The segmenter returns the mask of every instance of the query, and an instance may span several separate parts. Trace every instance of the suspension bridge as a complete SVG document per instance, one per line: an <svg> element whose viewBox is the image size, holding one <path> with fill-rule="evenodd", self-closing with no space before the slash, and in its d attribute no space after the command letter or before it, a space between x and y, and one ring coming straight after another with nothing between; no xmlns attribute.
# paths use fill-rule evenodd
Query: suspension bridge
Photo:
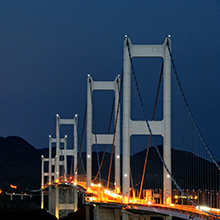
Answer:
<svg viewBox="0 0 220 220"><path fill-rule="evenodd" d="M219 174L219 166L202 136L191 111L178 75L171 49L171 40L169 35L160 45L138 45L132 44L130 38L125 35L124 44L123 71L121 76L117 76L114 81L95 81L89 74L87 80L87 101L84 118L83 129L79 144L78 137L78 114L72 119L63 119L56 115L56 138L49 137L49 158L42 157L41 207L44 208L44 195L48 194L48 211L58 218L70 211L77 211L78 197L82 192L83 201L87 208L87 219L92 215L88 213L92 206L94 219L149 219L153 217L160 217L167 219L174 217L185 219L220 219ZM153 107L153 117L149 118L149 110L146 110L147 102L144 98L144 92L140 86L136 72L135 58L141 57L150 58L162 58L155 103ZM105 133L100 134L96 132L95 121L94 94L96 90L114 91L114 100L111 111L109 126ZM61 137L60 132L61 126L73 125L73 148L67 148L67 136ZM94 169L92 165L93 149L99 145L105 146L102 154L96 153L98 171L93 177ZM138 145L145 145L144 157L139 158L134 155L131 160L131 148ZM107 146L111 146L111 152L108 167L108 172L102 173L106 154ZM86 137L86 170L82 157L82 149L84 137ZM143 136L146 140L139 142L135 141L131 138ZM53 143L56 147L55 157L52 153ZM70 169L68 159L69 157L73 158ZM156 108L161 101L160 109ZM159 90L162 84L163 91ZM160 116L156 116L159 110ZM150 161L152 165L150 169Z"/></svg>

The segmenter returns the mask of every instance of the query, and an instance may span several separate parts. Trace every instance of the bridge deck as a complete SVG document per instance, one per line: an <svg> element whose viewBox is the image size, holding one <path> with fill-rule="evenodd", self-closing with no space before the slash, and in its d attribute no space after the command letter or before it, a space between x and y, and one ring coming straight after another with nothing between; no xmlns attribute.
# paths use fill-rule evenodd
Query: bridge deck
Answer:
<svg viewBox="0 0 220 220"><path fill-rule="evenodd" d="M61 181L63 182L56 182L52 184L48 184L54 186L58 185L62 185L66 187L72 187L80 189L85 195L85 201L89 204L97 204L115 207L119 208L131 213L136 214L143 212L147 213L163 215L164 216L171 216L180 218L185 219L189 219L189 215L194 216L193 220L194 219L202 219L206 218L215 219L220 219L219 212L220 210L216 209L210 209L208 212L201 208L204 207L196 207L192 205L180 205L174 204L166 205L162 204L150 203L152 202L145 199L140 199L136 197L130 199L129 204L124 204L122 201L122 196L120 193L116 193L115 190L108 189L100 184L92 184L90 191L86 191L86 182L83 181L79 182L67 182ZM44 187L48 188L48 185Z"/></svg>

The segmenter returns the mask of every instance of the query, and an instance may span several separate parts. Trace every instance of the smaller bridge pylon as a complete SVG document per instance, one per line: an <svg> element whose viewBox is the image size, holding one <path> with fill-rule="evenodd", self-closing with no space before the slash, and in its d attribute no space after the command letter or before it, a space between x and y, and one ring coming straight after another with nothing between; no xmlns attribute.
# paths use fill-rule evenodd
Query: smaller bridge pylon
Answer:
<svg viewBox="0 0 220 220"><path fill-rule="evenodd" d="M77 211L78 197L77 192L77 188L73 184L69 184L69 178L74 178L75 179L70 181L77 181L77 146L78 142L77 135L77 122L78 118L77 114L73 119L61 119L57 113L56 118L56 138L49 137L49 157L45 159L42 154L42 169L41 194L41 208L44 208L44 192L48 189L48 210L50 214L55 215L58 219L63 216L67 215L70 211ZM67 149L67 134L64 138L60 138L60 125L73 125L73 137L74 143L72 149ZM67 156L71 156L74 157L74 162L73 169L74 173L68 177ZM56 152L54 157L52 159L52 145L54 142L56 145ZM45 165L46 161L48 164L47 172L45 172ZM61 149L61 144L65 145Z"/></svg>
<svg viewBox="0 0 220 220"><path fill-rule="evenodd" d="M92 177L92 145L97 144L107 144L111 145L114 144L115 146L115 179L114 177L115 182L114 183L115 189L118 193L121 191L120 186L120 130L120 111L119 96L120 84L120 80L119 76L116 77L114 81L93 81L92 77L88 74L87 85L87 160L86 158L87 164L87 190L89 193L91 189ZM115 93L115 126L114 124L115 130L115 134L98 134L94 134L92 131L92 119L93 109L92 94L94 90L113 90ZM115 141L113 141L114 139L114 135L115 135ZM116 123L117 120L117 125Z"/></svg>

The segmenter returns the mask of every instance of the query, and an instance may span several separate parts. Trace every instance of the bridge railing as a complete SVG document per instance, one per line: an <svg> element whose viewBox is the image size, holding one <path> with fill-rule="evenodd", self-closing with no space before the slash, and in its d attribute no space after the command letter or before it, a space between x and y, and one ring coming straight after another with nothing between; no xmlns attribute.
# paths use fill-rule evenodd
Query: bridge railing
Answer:
<svg viewBox="0 0 220 220"><path fill-rule="evenodd" d="M216 190L197 190L183 189L183 191L187 196L187 197L191 199L195 204L209 207L214 208L220 208L220 192ZM181 194L179 190L174 189L173 192L173 204L187 205L191 205L190 204L186 197Z"/></svg>

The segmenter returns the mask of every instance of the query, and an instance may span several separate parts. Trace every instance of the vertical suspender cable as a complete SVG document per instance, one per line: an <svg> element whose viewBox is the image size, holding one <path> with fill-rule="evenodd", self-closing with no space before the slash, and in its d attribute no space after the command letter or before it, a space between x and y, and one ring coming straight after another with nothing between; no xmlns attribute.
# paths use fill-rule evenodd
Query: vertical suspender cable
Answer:
<svg viewBox="0 0 220 220"><path fill-rule="evenodd" d="M182 96L184 100L186 107L188 111L188 113L197 132L200 139L207 152L214 163L218 168L220 172L220 168L216 161L214 157L211 153L201 134L192 114L191 110L190 109L187 100L186 102L186 98L184 94L183 89L180 82L174 62L170 47L169 42L168 40L167 43L167 44L171 59L171 62L173 67L177 82L179 86L181 93Z"/></svg>
<svg viewBox="0 0 220 220"><path fill-rule="evenodd" d="M116 132L117 125L119 112L120 106L121 94L122 90L123 76L123 72L122 75L120 87L119 96L117 109L115 121L114 131L113 140L112 147L111 156L109 168L108 179L107 184L107 188L108 190L110 179L111 171L113 156L114 146L115 142Z"/></svg>
<svg viewBox="0 0 220 220"><path fill-rule="evenodd" d="M90 90L92 102L92 106L93 116L94 124L94 128L96 131L95 116L94 109L93 94L91 83L91 80L89 80L90 84ZM95 140L96 150L97 158L98 170L100 166L99 161L99 156L97 146L97 135L95 130L94 134L95 132ZM101 172L99 172L100 183L101 185Z"/></svg>
<svg viewBox="0 0 220 220"><path fill-rule="evenodd" d="M146 167L149 151L151 139L151 135L150 134L148 141L148 147L147 147L145 159L144 166L143 170L141 183L140 187L139 200L142 192L142 190L144 179L146 168ZM162 64L161 71L158 85L156 97L154 108L154 110L152 120L156 119L155 118L157 104L159 96L160 87L162 79L163 71L163 62Z"/></svg>
<svg viewBox="0 0 220 220"><path fill-rule="evenodd" d="M93 182L96 180L99 174L99 173L101 170L103 164L106 151L107 145L106 143L105 145L104 152L103 153L101 162L97 173L95 177L92 181ZM112 106L110 120L108 130L108 135L110 132L111 124L112 122L113 114L115 103L114 99L116 98L114 97Z"/></svg>
<svg viewBox="0 0 220 220"><path fill-rule="evenodd" d="M80 146L78 159L77 162L76 167L74 171L73 177L74 177L77 170L78 169L79 161L81 158L81 154L83 139L85 131L86 118L87 112L87 104L86 104L84 116L83 127L81 138ZM84 164L83 167L84 169Z"/></svg>

